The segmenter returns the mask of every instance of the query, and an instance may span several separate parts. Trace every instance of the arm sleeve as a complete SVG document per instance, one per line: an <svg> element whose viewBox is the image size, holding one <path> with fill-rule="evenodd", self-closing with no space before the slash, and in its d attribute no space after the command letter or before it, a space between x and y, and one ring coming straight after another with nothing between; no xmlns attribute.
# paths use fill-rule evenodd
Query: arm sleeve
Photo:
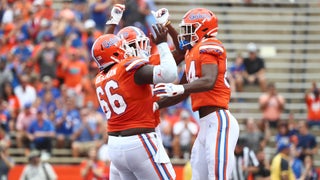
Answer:
<svg viewBox="0 0 320 180"><path fill-rule="evenodd" d="M51 180L56 180L57 178L57 176L54 170L50 164L46 163L45 162L45 167L47 171L48 175Z"/></svg>
<svg viewBox="0 0 320 180"><path fill-rule="evenodd" d="M255 151L250 150L249 157L250 155L251 164L252 162L253 166L258 167L259 166L259 162L254 152Z"/></svg>
<svg viewBox="0 0 320 180"><path fill-rule="evenodd" d="M200 59L203 65L204 64L218 64L218 60L217 56L216 56L209 54L202 54L200 58Z"/></svg>
<svg viewBox="0 0 320 180"><path fill-rule="evenodd" d="M154 84L161 83L170 83L174 81L178 78L177 67L174 59L169 47L167 43L161 43L157 46L160 56L160 65L158 65L154 66L153 73L153 82Z"/></svg>
<svg viewBox="0 0 320 180"><path fill-rule="evenodd" d="M25 166L19 179L22 180L26 180L27 178L27 170L29 166L27 166L29 165Z"/></svg>
<svg viewBox="0 0 320 180"><path fill-rule="evenodd" d="M310 146L311 148L315 148L317 145L316 139L313 135L312 140Z"/></svg>
<svg viewBox="0 0 320 180"><path fill-rule="evenodd" d="M201 60L203 64L207 64L211 63L218 64L218 57L222 55L225 51L223 47L219 44L215 43L212 43L208 42L210 43L205 43L199 47L199 51L201 55Z"/></svg>
<svg viewBox="0 0 320 180"><path fill-rule="evenodd" d="M280 165L281 171L281 175L284 174L288 173L289 168L289 164L287 160L281 159L281 164Z"/></svg>
<svg viewBox="0 0 320 180"><path fill-rule="evenodd" d="M261 63L261 68L265 68L264 58L263 60L262 58L260 59Z"/></svg>

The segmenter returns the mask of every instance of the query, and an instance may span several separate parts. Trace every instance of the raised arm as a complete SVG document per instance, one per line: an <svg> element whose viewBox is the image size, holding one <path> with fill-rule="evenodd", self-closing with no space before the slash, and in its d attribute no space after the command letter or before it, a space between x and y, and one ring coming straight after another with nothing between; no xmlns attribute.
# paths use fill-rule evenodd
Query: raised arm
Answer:
<svg viewBox="0 0 320 180"><path fill-rule="evenodd" d="M167 43L167 29L160 24L155 25L157 26L153 26L153 28L156 34L156 38L152 35L151 37L152 41L156 44L159 51L160 57L160 65L145 65L135 72L135 83L140 84L155 84L163 82L168 82L166 83L172 82L176 80L178 76L177 71L177 67L174 59L170 51L169 47Z"/></svg>
<svg viewBox="0 0 320 180"><path fill-rule="evenodd" d="M167 28L170 36L172 37L173 42L175 46L175 50L173 51L172 52L173 55L177 65L183 61L184 60L185 50L180 49L178 38L178 33L175 29L171 24L171 22L169 19L170 14L169 13L168 9L164 8L162 8L155 12L153 10L152 13L155 18L157 23L161 24Z"/></svg>
<svg viewBox="0 0 320 180"><path fill-rule="evenodd" d="M110 18L106 23L105 34L114 34L115 29L116 27L119 23L122 17L123 13L125 9L125 5L123 4L115 4L112 9L111 12Z"/></svg>

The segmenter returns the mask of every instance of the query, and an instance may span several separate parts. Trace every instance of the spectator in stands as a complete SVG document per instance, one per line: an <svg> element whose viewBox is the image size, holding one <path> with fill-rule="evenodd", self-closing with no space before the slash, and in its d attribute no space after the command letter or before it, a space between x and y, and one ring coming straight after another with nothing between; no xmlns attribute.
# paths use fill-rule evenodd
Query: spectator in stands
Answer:
<svg viewBox="0 0 320 180"><path fill-rule="evenodd" d="M29 163L23 169L22 173L20 177L20 180L56 180L57 178L57 176L52 166L48 163L42 162L40 158L40 154L41 155L39 151L35 150L36 151L32 151L28 157L28 161Z"/></svg>
<svg viewBox="0 0 320 180"><path fill-rule="evenodd" d="M2 92L3 92L0 96L0 97L8 103L8 109L10 113L10 115L12 119L16 119L20 110L21 107L20 104L18 97L15 94L12 85L10 82L4 82L4 83L2 86ZM14 130L15 129L14 126L15 125L13 121L11 127L10 125L10 130Z"/></svg>
<svg viewBox="0 0 320 180"><path fill-rule="evenodd" d="M19 100L20 103L23 108L26 104L32 103L31 104L35 102L36 100L36 89L32 86L28 83L30 83L30 79L28 75L22 75L20 78L20 85L14 88L14 91Z"/></svg>
<svg viewBox="0 0 320 180"><path fill-rule="evenodd" d="M259 101L260 109L261 110L263 114L262 119L263 117L263 121L268 122L270 127L272 128L276 128L278 123L280 119L280 117L284 109L285 104L285 100L283 96L280 94L278 94L276 89L274 83L269 83L268 85L267 92L266 92L259 97Z"/></svg>
<svg viewBox="0 0 320 180"><path fill-rule="evenodd" d="M90 19L89 19L85 21L84 26L85 30L86 30L84 34L84 42L86 46L88 53L91 53L91 49L93 44L96 38L97 39L102 33L97 29L96 28L96 24L94 20Z"/></svg>
<svg viewBox="0 0 320 180"><path fill-rule="evenodd" d="M38 50L37 49L37 54L35 55L34 59L36 63L39 67L40 73L40 78L44 78L42 77L48 76L53 79L56 78L56 73L58 62L57 63L58 53L58 49L54 40L54 38L52 32L44 32L42 36L42 41L40 42L40 46Z"/></svg>
<svg viewBox="0 0 320 180"><path fill-rule="evenodd" d="M230 75L229 77L231 89L232 89L233 93L240 92L244 91L243 90L243 84L244 80L245 68L243 61L243 57L242 56L239 52L235 60L231 65L229 68Z"/></svg>
<svg viewBox="0 0 320 180"><path fill-rule="evenodd" d="M76 97L71 94L67 93L68 89L62 91L62 95L61 97L63 101L64 99L64 104L59 104L59 106L56 112L56 118L54 122L55 123L56 133L57 134L56 139L56 144L57 148L59 148L70 147L71 141L71 136L73 132L74 127L80 120L80 113L78 109L76 107L75 100L76 102ZM63 87L61 88L65 88L67 87Z"/></svg>
<svg viewBox="0 0 320 180"><path fill-rule="evenodd" d="M80 58L79 50L74 48L73 48L69 50L70 59L68 63L64 68L65 76L64 82L67 87L75 89L78 92L80 92L82 83L82 81L88 74L88 69L86 65Z"/></svg>
<svg viewBox="0 0 320 180"><path fill-rule="evenodd" d="M0 19L1 20L1 24L12 23L13 21L14 13L13 6L13 2L11 1L12 2L8 1L2 1L1 6L3 2L3 12L2 19Z"/></svg>
<svg viewBox="0 0 320 180"><path fill-rule="evenodd" d="M249 56L246 58L244 58L244 63L246 70L246 72L244 76L245 82L245 83L250 84L259 84L261 91L265 91L266 90L266 86L265 67L264 60L258 56L257 51L258 51L257 47L254 43L250 43L247 45L247 49L249 53Z"/></svg>
<svg viewBox="0 0 320 180"><path fill-rule="evenodd" d="M313 162L314 160L312 155L306 155L304 159L304 163L305 169L301 177L301 179L310 180L319 180L320 176L318 171L316 167L315 167Z"/></svg>
<svg viewBox="0 0 320 180"><path fill-rule="evenodd" d="M275 157L272 159L271 168L271 179L279 180L282 179L293 180L296 178L295 177L289 162L290 161L289 157L290 151L290 142L284 139L280 142L279 143L277 149L277 153Z"/></svg>
<svg viewBox="0 0 320 180"><path fill-rule="evenodd" d="M172 124L166 117L165 115L166 111L166 109L162 109L161 111L160 109L160 124L159 126L162 140L164 147L166 150L169 157L171 157L173 156L172 147L173 134L172 129L173 129Z"/></svg>
<svg viewBox="0 0 320 180"><path fill-rule="evenodd" d="M47 91L50 91L54 99L58 99L60 96L60 90L53 85L54 82L53 81L51 77L49 76L44 76L42 79L42 88L39 90L37 95L38 97L39 98L43 100L44 96Z"/></svg>
<svg viewBox="0 0 320 180"><path fill-rule="evenodd" d="M173 149L174 157L177 158L182 158L189 159L189 157L193 143L194 143L198 131L198 127L196 123L192 122L190 113L186 110L182 109L180 113L180 120L174 124L173 129L173 140L172 145L173 143Z"/></svg>
<svg viewBox="0 0 320 180"><path fill-rule="evenodd" d="M287 122L285 121L279 121L277 128L278 132L275 137L275 142L277 143L281 141L283 139L285 139L291 142L295 135L295 132L289 130L289 126Z"/></svg>
<svg viewBox="0 0 320 180"><path fill-rule="evenodd" d="M268 140L270 135L270 131L267 125L266 128L263 133L258 129L257 124L253 118L248 118L246 121L246 128L244 132L242 133L243 137L247 143L247 147L255 152L257 152L260 148L264 146L264 145Z"/></svg>
<svg viewBox="0 0 320 180"><path fill-rule="evenodd" d="M254 151L246 147L246 139L242 137L239 137L235 150L235 153L234 168L232 172L232 180L242 180L246 179L254 173L258 172L258 170L259 162L256 156Z"/></svg>
<svg viewBox="0 0 320 180"><path fill-rule="evenodd" d="M9 173L10 169L14 167L15 164L13 159L10 156L8 150L9 146L10 145L1 141L0 142L0 179L3 180L7 180L8 178Z"/></svg>
<svg viewBox="0 0 320 180"><path fill-rule="evenodd" d="M36 119L33 120L28 130L28 135L29 139L31 142L30 147L31 149L44 150L48 153L51 153L52 147L52 143L53 139L55 136L55 131L53 123L49 120L46 119L47 114L44 114L44 110L39 108L37 111L37 114Z"/></svg>
<svg viewBox="0 0 320 180"><path fill-rule="evenodd" d="M107 13L108 15L108 8L112 5L112 1L110 0L95 0L95 1L90 7L90 18L94 20L96 24L96 28L103 32L105 27L105 24L108 18Z"/></svg>
<svg viewBox="0 0 320 180"><path fill-rule="evenodd" d="M27 134L31 123L35 118L36 120L36 110L30 103L25 105L24 104L24 108L22 112L20 112L17 118L16 129L17 130L16 137L17 148L22 148L24 147L28 149L30 143L28 137L27 139Z"/></svg>
<svg viewBox="0 0 320 180"><path fill-rule="evenodd" d="M98 155L98 159L104 162L108 166L110 166L110 158L108 152L109 152L108 141L108 133L104 133L107 132L107 123L104 123L103 126L103 132L104 132L101 139L102 139L101 145L99 146L97 151Z"/></svg>
<svg viewBox="0 0 320 180"><path fill-rule="evenodd" d="M82 162L80 166L81 170L81 176L83 180L93 180L91 179L100 180L107 179L108 176L106 172L106 166L104 162L99 160L97 156L97 151L95 147L91 147L88 152L88 155L87 159Z"/></svg>
<svg viewBox="0 0 320 180"><path fill-rule="evenodd" d="M297 149L298 139L298 137L297 136L293 136L291 139L290 153L290 163L294 174L296 179L300 179L304 170L304 164L302 160L300 159L299 158L299 149Z"/></svg>
<svg viewBox="0 0 320 180"><path fill-rule="evenodd" d="M88 151L90 147L96 147L99 145L97 141L97 137L99 136L99 132L96 132L97 126L97 125L94 121L96 120L94 119L90 119L93 118L89 116L89 111L87 108L83 108L80 113L81 113L81 115L80 120L82 121L75 122L72 136L71 135L72 142L71 147L72 145L72 153L73 157L77 157L80 155L82 155Z"/></svg>
<svg viewBox="0 0 320 180"><path fill-rule="evenodd" d="M27 43L26 44L27 37L25 37L25 35L20 32L19 33L17 36L17 42L18 44L14 47L13 47L11 52L13 56L15 62L19 64L25 64L30 58L32 53L33 47L33 46Z"/></svg>
<svg viewBox="0 0 320 180"><path fill-rule="evenodd" d="M254 179L257 180L269 180L270 178L270 164L267 158L266 157L265 153L263 149L259 149L259 151L257 153L257 158L259 162L258 170L257 172L253 174Z"/></svg>
<svg viewBox="0 0 320 180"><path fill-rule="evenodd" d="M53 121L55 120L55 115L57 108L56 101L55 103L54 98L51 91L47 91L45 94L43 100L39 99L39 103L38 108L39 108L43 109L44 113L48 116L48 120Z"/></svg>
<svg viewBox="0 0 320 180"><path fill-rule="evenodd" d="M304 161L304 157L307 155L312 155L312 156L317 154L317 146L316 137L312 134L309 131L309 127L307 123L308 122L302 121L299 122L299 126L298 143L297 148L300 148L300 154L299 158Z"/></svg>
<svg viewBox="0 0 320 180"><path fill-rule="evenodd" d="M134 26L140 28L145 34L149 34L148 33L146 26L145 18L148 13L149 15L149 10L146 5L144 1L134 0L130 0L132 1L126 1L125 4L125 8L126 8L123 15L123 19L125 19L124 23L124 27L129 26Z"/></svg>
<svg viewBox="0 0 320 180"><path fill-rule="evenodd" d="M320 89L317 87L316 82L313 82L312 84L312 88L307 91L305 95L305 102L307 107L308 115L307 119L309 126L313 126L316 125L320 127Z"/></svg>
<svg viewBox="0 0 320 180"><path fill-rule="evenodd" d="M0 125L3 126L4 126L4 130L5 132L9 131L9 126L11 122L12 121L10 112L8 106L8 102L7 102L4 100L0 98Z"/></svg>
<svg viewBox="0 0 320 180"><path fill-rule="evenodd" d="M4 145L9 147L11 144L11 140L9 134L10 133L7 133L5 124L0 124L0 144Z"/></svg>
<svg viewBox="0 0 320 180"><path fill-rule="evenodd" d="M190 161L187 161L183 168L183 180L192 180L192 170Z"/></svg>
<svg viewBox="0 0 320 180"><path fill-rule="evenodd" d="M2 87L5 82L12 82L13 78L13 76L12 72L7 66L7 59L5 55L1 55L0 53L0 78L1 76L0 81L0 87ZM2 88L0 91L0 94L4 93L3 92Z"/></svg>
<svg viewBox="0 0 320 180"><path fill-rule="evenodd" d="M43 41L49 40L48 39L49 37L53 37L53 34L51 28L51 23L48 19L44 18L42 19L41 19L39 32L38 33L35 39L36 43L38 44L42 42Z"/></svg>

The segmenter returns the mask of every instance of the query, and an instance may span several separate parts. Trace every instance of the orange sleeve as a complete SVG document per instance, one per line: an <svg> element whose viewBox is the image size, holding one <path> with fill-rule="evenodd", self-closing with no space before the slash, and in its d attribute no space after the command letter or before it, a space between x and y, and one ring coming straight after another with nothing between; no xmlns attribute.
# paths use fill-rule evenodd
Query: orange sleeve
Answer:
<svg viewBox="0 0 320 180"><path fill-rule="evenodd" d="M128 72L132 72L147 64L149 64L149 61L145 59L137 57L137 58L130 59L129 61L124 64L125 68L126 71Z"/></svg>
<svg viewBox="0 0 320 180"><path fill-rule="evenodd" d="M204 64L218 64L218 57L210 54L202 54L200 57L200 59L203 65Z"/></svg>
<svg viewBox="0 0 320 180"><path fill-rule="evenodd" d="M84 62L82 65L82 73L84 76L88 74L88 69L86 65L85 64Z"/></svg>

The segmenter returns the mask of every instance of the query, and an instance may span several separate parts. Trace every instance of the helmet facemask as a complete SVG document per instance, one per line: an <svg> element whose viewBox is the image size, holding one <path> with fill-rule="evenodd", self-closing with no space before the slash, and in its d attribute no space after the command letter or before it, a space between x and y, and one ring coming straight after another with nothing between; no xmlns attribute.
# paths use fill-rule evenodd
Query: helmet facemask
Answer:
<svg viewBox="0 0 320 180"><path fill-rule="evenodd" d="M129 46L132 50L132 56L138 56L146 58L148 58L150 57L150 53L151 49L150 42L149 38L145 37L141 37L134 40L127 42L127 46Z"/></svg>
<svg viewBox="0 0 320 180"><path fill-rule="evenodd" d="M183 49L183 47L188 46L188 48L192 47L199 39L198 35L196 34L197 30L201 27L201 24L197 22L195 23L187 23L181 22L183 23L179 24L180 29L180 33L178 36L179 44L181 49Z"/></svg>

